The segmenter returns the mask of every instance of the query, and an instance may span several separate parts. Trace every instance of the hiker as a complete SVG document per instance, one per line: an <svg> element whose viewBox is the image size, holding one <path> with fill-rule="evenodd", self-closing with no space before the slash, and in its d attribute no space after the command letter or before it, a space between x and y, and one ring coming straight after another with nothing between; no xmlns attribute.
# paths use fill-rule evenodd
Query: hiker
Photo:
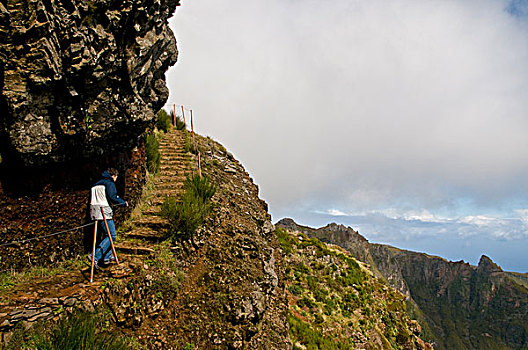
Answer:
<svg viewBox="0 0 528 350"><path fill-rule="evenodd" d="M116 238L115 225L113 221L113 212L110 203L119 205L128 206L128 203L117 195L115 183L119 172L114 168L110 168L102 173L103 178L94 184L91 189L90 215L92 220L97 220L97 224L103 229L104 234L104 238L96 248L95 255L94 265L97 269L99 266L98 264L101 260L105 265L109 264L115 260L112 251L110 242L104 221L103 216L101 211L103 211L113 242ZM91 262L92 257L91 252L88 257Z"/></svg>

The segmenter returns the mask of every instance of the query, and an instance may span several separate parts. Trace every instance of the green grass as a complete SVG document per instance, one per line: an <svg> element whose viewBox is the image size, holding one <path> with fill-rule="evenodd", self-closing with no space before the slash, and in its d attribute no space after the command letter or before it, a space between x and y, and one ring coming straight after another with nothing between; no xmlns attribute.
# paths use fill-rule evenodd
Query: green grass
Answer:
<svg viewBox="0 0 528 350"><path fill-rule="evenodd" d="M174 197L166 197L162 206L161 212L164 217L168 219L169 223L168 235L174 242L179 241L187 241L191 239L202 224L206 215L209 214L210 206L204 205L203 201L196 197L192 193L186 192L182 196L181 201Z"/></svg>
<svg viewBox="0 0 528 350"><path fill-rule="evenodd" d="M353 344L348 341L339 341L330 336L324 336L321 330L308 323L303 322L302 320L290 313L287 317L287 321L290 327L290 334L293 345L293 349L303 349L314 350L323 349L327 350L340 349L349 349L353 348Z"/></svg>
<svg viewBox="0 0 528 350"><path fill-rule="evenodd" d="M134 341L110 331L107 328L107 322L106 318L110 316L100 313L93 313L81 310L76 310L72 313L64 316L58 323L54 324L50 322L42 322L30 329L25 329L21 323L16 329L5 350L18 349L59 350L76 350L80 349L91 350L122 350L134 348Z"/></svg>
<svg viewBox="0 0 528 350"><path fill-rule="evenodd" d="M405 311L404 296L387 286L385 282L368 273L354 258L339 248L327 245L319 240L297 232L291 233L277 227L276 232L278 242L285 253L285 286L289 294L289 311L288 322L290 326L290 335L295 349L322 349L357 348L355 342L365 345L363 340L371 337L373 332L377 333L384 348L402 349L412 344L412 335L408 325L409 319Z"/></svg>
<svg viewBox="0 0 528 350"><path fill-rule="evenodd" d="M217 188L207 177L203 176L201 177L197 175L193 176L187 176L184 186L185 191L193 193L193 195L199 198L204 201L210 200L215 193Z"/></svg>
<svg viewBox="0 0 528 350"><path fill-rule="evenodd" d="M76 269L82 269L85 260L78 258L74 259L63 261L49 267L37 266L21 272L9 271L0 273L0 295L5 294L12 290L16 285L30 282L35 279L50 277Z"/></svg>
<svg viewBox="0 0 528 350"><path fill-rule="evenodd" d="M169 131L172 126L172 122L171 117L164 109L162 109L158 112L157 117L157 122L156 127L157 125L158 130L166 132Z"/></svg>
<svg viewBox="0 0 528 350"><path fill-rule="evenodd" d="M168 234L172 241L190 241L194 244L194 236L201 225L212 210L212 203L210 199L216 191L215 185L211 183L208 178L196 175L193 177L188 177L184 186L184 192L180 200L175 197L166 197L162 206L161 213L169 222Z"/></svg>

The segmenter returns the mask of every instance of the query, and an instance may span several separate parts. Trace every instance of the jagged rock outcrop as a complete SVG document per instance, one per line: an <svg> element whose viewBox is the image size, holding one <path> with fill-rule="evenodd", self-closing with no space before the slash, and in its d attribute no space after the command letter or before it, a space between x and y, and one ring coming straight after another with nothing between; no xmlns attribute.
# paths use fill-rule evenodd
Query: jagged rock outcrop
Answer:
<svg viewBox="0 0 528 350"><path fill-rule="evenodd" d="M346 235L335 236L335 229L331 229L335 223L319 229L300 227L299 231L304 232L310 236L328 240L346 249L359 259L372 264L371 269L381 274L389 283L407 296L407 307L412 316L417 318L423 329L424 338L434 343L435 349L497 349L501 348L516 349L524 349L528 347L528 290L526 282L526 274L514 274L505 272L487 256L482 256L477 267L461 261L453 262L430 255L398 249L387 245L369 243L355 237L354 230L348 228ZM286 221L288 226L293 227L292 222ZM276 224L281 227L283 220ZM368 253L364 252L365 242Z"/></svg>
<svg viewBox="0 0 528 350"><path fill-rule="evenodd" d="M177 57L176 41L166 21L174 12L180 0L131 0L117 1L95 0L8 0L0 3L0 132L1 140L0 151L3 164L33 166L105 155L113 151L127 150L136 146L137 138L153 120L156 112L162 107L168 96L164 75L169 66L175 64Z"/></svg>

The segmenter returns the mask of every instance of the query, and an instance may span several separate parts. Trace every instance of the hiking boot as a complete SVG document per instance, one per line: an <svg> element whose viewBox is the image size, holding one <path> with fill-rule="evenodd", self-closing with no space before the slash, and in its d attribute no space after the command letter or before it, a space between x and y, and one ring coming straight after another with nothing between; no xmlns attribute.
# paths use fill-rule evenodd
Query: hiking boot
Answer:
<svg viewBox="0 0 528 350"><path fill-rule="evenodd" d="M100 268L97 260L94 260L94 268L95 270L99 270ZM88 253L87 258L91 266L92 260L92 256L93 255L89 254Z"/></svg>

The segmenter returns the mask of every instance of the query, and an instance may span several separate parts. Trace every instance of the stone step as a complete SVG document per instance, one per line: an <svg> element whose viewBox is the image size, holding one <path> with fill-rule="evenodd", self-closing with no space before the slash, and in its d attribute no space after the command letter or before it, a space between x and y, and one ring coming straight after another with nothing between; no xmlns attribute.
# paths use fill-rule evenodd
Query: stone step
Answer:
<svg viewBox="0 0 528 350"><path fill-rule="evenodd" d="M164 168L177 169L182 171L183 172L187 171L189 162L185 161L185 162L170 160L170 162L167 158L166 160L162 160L160 163L160 168Z"/></svg>
<svg viewBox="0 0 528 350"><path fill-rule="evenodd" d="M156 187L156 191L153 192L154 197L163 196L167 195L166 193L167 191L176 192L182 192L184 188L184 184L182 183L164 183L157 186Z"/></svg>
<svg viewBox="0 0 528 350"><path fill-rule="evenodd" d="M181 140L185 140L185 134L178 134L174 133L173 135L171 132L171 134L164 135L166 136L161 140L166 141L172 141Z"/></svg>
<svg viewBox="0 0 528 350"><path fill-rule="evenodd" d="M162 161L160 165L160 169L171 169L178 170L183 173L190 173L190 171L189 166L190 162L186 162L170 161L164 160L166 161Z"/></svg>
<svg viewBox="0 0 528 350"><path fill-rule="evenodd" d="M160 151L162 161L163 159L167 159L176 160L183 162L190 161L191 159L190 155L173 153L166 152L162 152Z"/></svg>
<svg viewBox="0 0 528 350"><path fill-rule="evenodd" d="M161 215L161 206L159 205L151 205L146 208L147 209L142 210L142 213L145 215Z"/></svg>
<svg viewBox="0 0 528 350"><path fill-rule="evenodd" d="M165 161L169 160L175 162L173 161L177 161L182 164L185 164L192 161L191 157L182 156L170 154L163 154L162 152L161 156L160 161Z"/></svg>
<svg viewBox="0 0 528 350"><path fill-rule="evenodd" d="M171 175L176 175L184 177L190 173L181 167L176 166L166 165L167 166L162 166L160 169L160 175L170 176Z"/></svg>
<svg viewBox="0 0 528 350"><path fill-rule="evenodd" d="M146 215L142 217L134 220L133 223L135 226L152 228L154 230L160 229L164 229L168 224L168 221L164 218L158 215Z"/></svg>
<svg viewBox="0 0 528 350"><path fill-rule="evenodd" d="M182 163L182 162L162 160L160 166L160 167L176 169L177 170L183 174L189 174L192 172L189 166L190 162Z"/></svg>
<svg viewBox="0 0 528 350"><path fill-rule="evenodd" d="M133 255L151 255L155 253L152 245L146 245L145 243L141 243L135 242L128 241L124 242L116 243L115 247L118 252L121 253Z"/></svg>
<svg viewBox="0 0 528 350"><path fill-rule="evenodd" d="M136 228L124 234L127 238L138 239L146 241L158 243L162 241L166 238L166 233L158 230L153 230L147 227L145 228Z"/></svg>
<svg viewBox="0 0 528 350"><path fill-rule="evenodd" d="M170 152L182 154L187 154L183 145L175 144L160 144L159 150L165 152Z"/></svg>
<svg viewBox="0 0 528 350"><path fill-rule="evenodd" d="M176 161L180 163L184 164L193 160L189 157L183 157L176 155L169 155L161 154L161 158L160 161L171 161L175 162Z"/></svg>
<svg viewBox="0 0 528 350"><path fill-rule="evenodd" d="M189 154L182 148L181 148L174 146L166 146L164 147L160 147L160 153L167 153L179 155L183 156L187 156Z"/></svg>
<svg viewBox="0 0 528 350"><path fill-rule="evenodd" d="M176 140L178 139L170 140L164 139L159 142L161 148L162 147L178 147L183 148L185 145L185 140Z"/></svg>
<svg viewBox="0 0 528 350"><path fill-rule="evenodd" d="M159 149L160 152L170 152L185 155L189 153L185 150L185 146L176 144L169 144L163 145L165 144L160 144Z"/></svg>
<svg viewBox="0 0 528 350"><path fill-rule="evenodd" d="M156 191L156 198L160 198L164 199L165 197L170 196L179 198L183 192L183 188L181 187L179 188L172 188L160 189Z"/></svg>
<svg viewBox="0 0 528 350"><path fill-rule="evenodd" d="M182 170L183 171L187 169L192 162L192 161L183 160L179 160L164 158L162 158L160 162L160 168L165 168Z"/></svg>
<svg viewBox="0 0 528 350"><path fill-rule="evenodd" d="M158 182L157 180L156 185L162 184L164 183L185 182L186 179L188 175L193 175L190 173L188 173L181 169L176 169L172 171L168 170L161 171L158 177Z"/></svg>
<svg viewBox="0 0 528 350"><path fill-rule="evenodd" d="M164 196L160 196L155 198L154 197L151 201L151 204L154 206L161 206L163 203L166 197Z"/></svg>
<svg viewBox="0 0 528 350"><path fill-rule="evenodd" d="M163 175L159 175L155 186L158 186L164 184L172 184L183 183L185 182L187 177L183 175L172 175L166 174L168 175L161 174Z"/></svg>

